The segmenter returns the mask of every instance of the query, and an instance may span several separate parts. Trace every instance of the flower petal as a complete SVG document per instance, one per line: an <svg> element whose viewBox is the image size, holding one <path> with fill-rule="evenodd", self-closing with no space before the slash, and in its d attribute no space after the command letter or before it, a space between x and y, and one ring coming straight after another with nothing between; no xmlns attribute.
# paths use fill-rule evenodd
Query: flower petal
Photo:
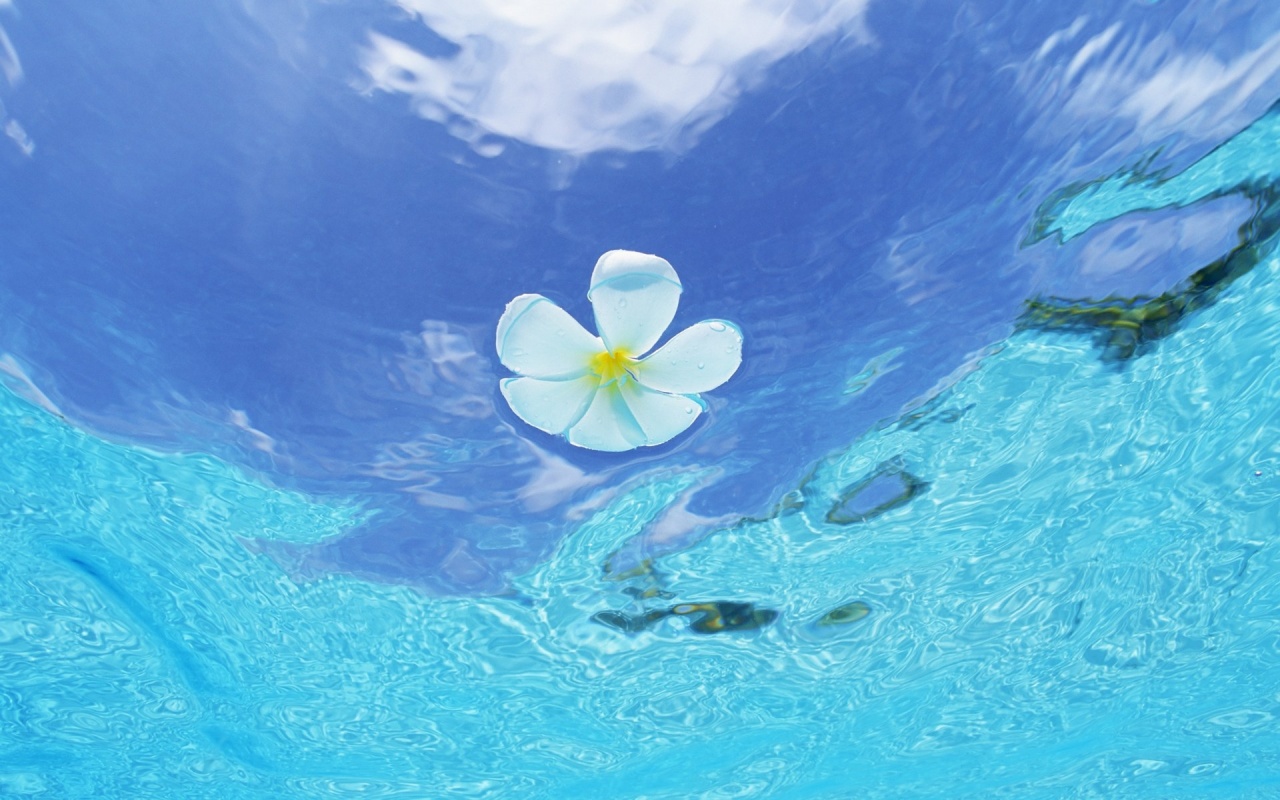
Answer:
<svg viewBox="0 0 1280 800"><path fill-rule="evenodd" d="M500 382L500 389L513 411L523 420L534 427L552 434L563 434L583 417L599 385L599 378L593 374L569 380L543 380L529 377L507 378Z"/></svg>
<svg viewBox="0 0 1280 800"><path fill-rule="evenodd" d="M743 339L740 329L732 323L721 320L705 320L682 331L649 356L633 366L632 370L639 382L650 389L677 394L693 394L714 389L729 379L740 365Z"/></svg>
<svg viewBox="0 0 1280 800"><path fill-rule="evenodd" d="M570 315L549 299L537 294L525 294L517 297L508 304L498 324L496 339L497 352L502 363L516 373L534 378L557 379L576 377L587 373L591 358L603 350L603 342L589 333Z"/></svg>
<svg viewBox="0 0 1280 800"><path fill-rule="evenodd" d="M616 452L630 450L648 443L646 434L634 418L623 397L617 383L610 383L600 387L586 412L567 434L570 444L594 450Z"/></svg>
<svg viewBox="0 0 1280 800"><path fill-rule="evenodd" d="M612 351L621 351L632 357L643 355L653 346L674 317L682 287L676 272L666 260L659 257L630 251L614 250L601 255L594 269L588 296L593 306L598 331L608 349Z"/></svg>
<svg viewBox="0 0 1280 800"><path fill-rule="evenodd" d="M655 391L630 381L621 387L620 391L632 415L644 434L645 444L651 446L665 443L689 428L705 408L703 402L695 396L672 394Z"/></svg>

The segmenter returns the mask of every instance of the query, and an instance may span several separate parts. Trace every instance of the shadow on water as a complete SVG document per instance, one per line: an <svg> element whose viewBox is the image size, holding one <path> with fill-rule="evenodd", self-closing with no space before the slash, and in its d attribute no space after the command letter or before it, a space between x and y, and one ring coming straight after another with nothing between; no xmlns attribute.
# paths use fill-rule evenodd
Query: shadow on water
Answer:
<svg viewBox="0 0 1280 800"><path fill-rule="evenodd" d="M146 580L132 564L101 549L92 555L64 545L50 547L53 556L98 589L144 633L158 650L166 655L175 674L180 676L189 689L200 696L225 697L233 683L230 669L216 665L210 661L220 651L207 644L200 648L206 657L199 657L189 643L180 642L168 633L174 627L164 622L162 609L173 606L173 600L156 587L149 587ZM181 616L174 611L171 616Z"/></svg>
<svg viewBox="0 0 1280 800"><path fill-rule="evenodd" d="M92 543L81 541L79 550L67 544L52 545L49 549L51 555L102 593L166 659L174 675L178 676L192 696L200 698L206 715L200 730L209 742L234 761L256 770L271 773L275 768L258 736L238 723L241 709L235 707L244 692L237 683L236 670L223 661L223 649L189 628L179 637L174 632L182 629L183 612L174 607L174 599L154 584L133 564Z"/></svg>

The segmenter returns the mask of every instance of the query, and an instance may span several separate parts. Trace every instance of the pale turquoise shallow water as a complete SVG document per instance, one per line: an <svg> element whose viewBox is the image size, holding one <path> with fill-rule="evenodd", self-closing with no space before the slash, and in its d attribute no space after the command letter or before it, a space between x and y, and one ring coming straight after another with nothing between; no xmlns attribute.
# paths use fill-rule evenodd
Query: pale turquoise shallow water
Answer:
<svg viewBox="0 0 1280 800"><path fill-rule="evenodd" d="M613 581L604 573L700 479L696 472L659 472L600 500L546 561L518 579L513 596L444 599L340 576L298 583L259 550L259 540L317 542L351 527L367 512L279 490L207 456L160 454L97 439L9 391L0 392L0 795L47 797L516 797L521 798L1272 797L1280 769L1280 377L1280 264L1258 240L1259 265L1134 358L1115 362L1086 335L1027 330L993 345L920 409L825 458L773 517L730 525L686 549L656 554L647 574ZM1266 134L1211 153L1178 184L1117 179L1060 204L1077 230L1127 211L1241 190L1261 204L1269 160L1253 158L1275 138ZM699 635L679 613L631 634L598 622L601 611L631 616L708 601L750 603L779 615L758 629ZM884 469L910 472L922 489L899 506L862 521L830 521L849 489ZM870 613L846 624L819 625L825 614L859 601Z"/></svg>
<svg viewBox="0 0 1280 800"><path fill-rule="evenodd" d="M632 637L591 621L591 614L638 603L601 575L601 565L697 477L683 474L633 488L586 519L548 562L520 580L523 598L439 599L342 577L297 585L245 543L257 537L311 540L336 533L360 514L266 487L209 457L160 455L95 439L7 392L0 399L4 569L0 576L0 785L7 795L149 797L381 796L432 797L893 797L921 795L1039 797L1265 797L1280 771L1280 556L1275 545L1280 506L1280 269L1271 258L1147 355L1121 367L1103 362L1087 338L1025 332L999 345L913 424L874 431L819 466L797 510L716 533L691 549L656 560L657 581L678 602L743 599L782 613L762 631L698 636L674 618ZM861 524L831 525L823 516L842 488L894 458L930 485L907 504ZM846 626L813 626L827 610L859 599L872 613Z"/></svg>

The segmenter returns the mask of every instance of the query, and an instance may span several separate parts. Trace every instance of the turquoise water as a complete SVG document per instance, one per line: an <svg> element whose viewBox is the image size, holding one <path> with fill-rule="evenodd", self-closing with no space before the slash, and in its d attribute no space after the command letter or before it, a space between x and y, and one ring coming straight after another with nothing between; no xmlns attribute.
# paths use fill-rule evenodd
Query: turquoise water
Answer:
<svg viewBox="0 0 1280 800"><path fill-rule="evenodd" d="M261 552L265 541L314 543L339 535L373 511L283 491L208 456L162 454L98 439L12 392L0 392L0 548L0 795L44 797L518 797L523 798L1270 797L1280 769L1280 556L1275 545L1280 510L1280 269L1269 240L1250 243L1260 263L1132 359L1110 360L1090 335L1027 329L991 346L926 403L825 458L769 517L731 524L682 549L652 541L700 477L698 470L651 472L587 508L553 553L498 597L440 598L343 576L297 581ZM1136 208L1183 204L1237 189L1254 198L1268 160L1251 161L1273 136L1236 151L1221 147L1187 173L1220 159L1213 180L1122 179L1071 195L1072 224L1078 231ZM718 632L706 602L727 614Z"/></svg>

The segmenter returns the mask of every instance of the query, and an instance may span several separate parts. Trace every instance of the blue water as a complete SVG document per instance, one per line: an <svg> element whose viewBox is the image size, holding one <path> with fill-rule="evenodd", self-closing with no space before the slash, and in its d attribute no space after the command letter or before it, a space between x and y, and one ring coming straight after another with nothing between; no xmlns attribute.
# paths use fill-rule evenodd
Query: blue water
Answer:
<svg viewBox="0 0 1280 800"><path fill-rule="evenodd" d="M1280 262L1275 258L1280 16L1269 3L1091 3L1067 9L975 3L947 11L872 3L743 4L709 22L656 2L638 17L581 14L518 24L502 3L223 3L154 7L0 2L0 565L0 797L1045 797L1270 797L1280 780L1277 528L1280 524ZM585 284L595 257L619 246L670 258L686 285L674 329L713 316L745 330L744 365L688 436L632 454L591 454L523 426L500 399L492 327L513 295L539 291L586 320ZM568 46L660 17L666 26L633 61ZM650 79L671 52L715 72L717 82Z"/></svg>

